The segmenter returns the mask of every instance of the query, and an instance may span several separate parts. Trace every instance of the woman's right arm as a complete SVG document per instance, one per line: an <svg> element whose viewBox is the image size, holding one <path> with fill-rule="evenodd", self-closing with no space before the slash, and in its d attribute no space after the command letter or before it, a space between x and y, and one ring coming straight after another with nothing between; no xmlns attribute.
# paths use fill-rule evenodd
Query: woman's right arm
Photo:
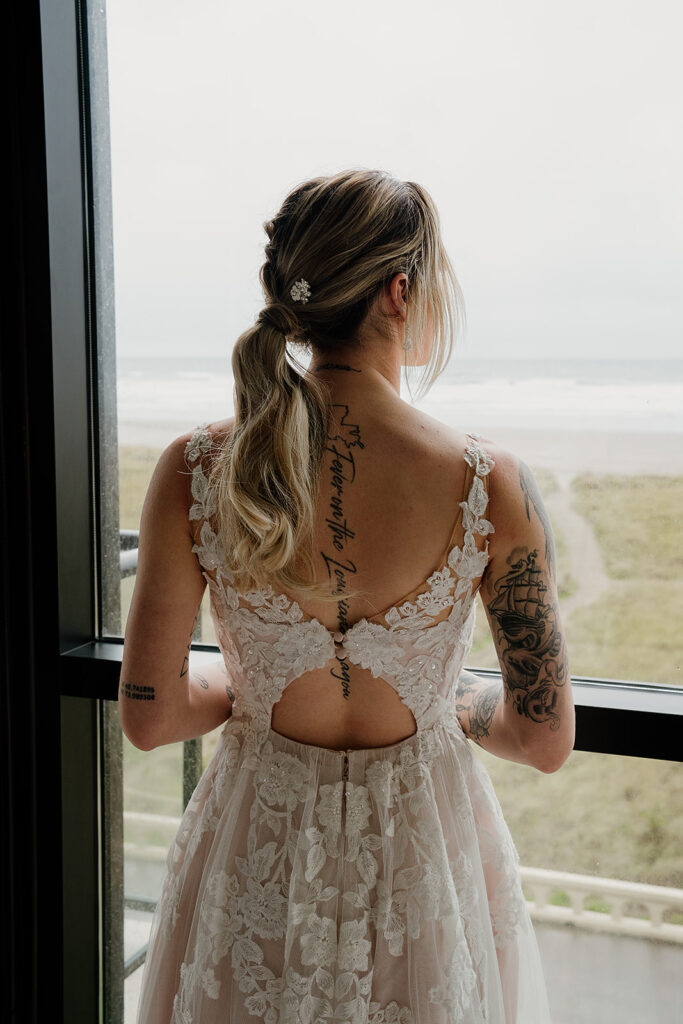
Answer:
<svg viewBox="0 0 683 1024"><path fill-rule="evenodd" d="M555 772L571 753L575 737L575 716L567 652L558 605L554 541L549 518L533 475L527 465L511 453L488 444L496 463L490 474L488 515L496 529L489 541L490 558L482 578L480 594L487 615L502 674L502 684L463 671L456 691L460 717L466 733L483 747L504 758L533 766L544 772Z"/></svg>

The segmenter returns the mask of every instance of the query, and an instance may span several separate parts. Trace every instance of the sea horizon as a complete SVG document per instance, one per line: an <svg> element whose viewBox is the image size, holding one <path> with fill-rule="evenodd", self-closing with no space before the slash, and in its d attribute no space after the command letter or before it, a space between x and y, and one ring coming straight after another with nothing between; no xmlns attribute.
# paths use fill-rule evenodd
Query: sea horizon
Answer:
<svg viewBox="0 0 683 1024"><path fill-rule="evenodd" d="M454 427L483 433L493 430L664 434L683 434L683 359L469 359L458 352L427 395L415 402L417 408ZM120 357L117 361L117 398L119 423L172 423L181 425L222 419L233 415L233 382L229 359L208 356ZM402 396L410 401L408 389L402 385Z"/></svg>

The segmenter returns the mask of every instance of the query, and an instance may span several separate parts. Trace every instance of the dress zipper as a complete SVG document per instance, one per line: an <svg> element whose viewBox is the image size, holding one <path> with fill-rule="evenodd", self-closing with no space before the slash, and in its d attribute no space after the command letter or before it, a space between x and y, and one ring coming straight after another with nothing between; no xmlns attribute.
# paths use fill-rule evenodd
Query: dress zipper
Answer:
<svg viewBox="0 0 683 1024"><path fill-rule="evenodd" d="M346 812L347 790L346 782L349 776L349 760L347 752L343 752L342 757L342 779L343 781L341 799L341 818L340 829L341 851L340 864L345 865L345 834ZM343 883L339 890L337 908L337 942L340 943L340 931L342 922L343 906L343 896L344 888Z"/></svg>

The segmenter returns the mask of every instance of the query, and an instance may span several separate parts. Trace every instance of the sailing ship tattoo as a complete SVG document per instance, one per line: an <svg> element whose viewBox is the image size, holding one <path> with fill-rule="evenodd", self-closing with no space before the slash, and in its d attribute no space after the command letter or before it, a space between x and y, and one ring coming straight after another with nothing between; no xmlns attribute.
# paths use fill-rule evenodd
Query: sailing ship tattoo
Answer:
<svg viewBox="0 0 683 1024"><path fill-rule="evenodd" d="M509 570L493 584L494 598L486 605L492 622L496 623L498 646L504 671L504 701L511 701L518 714L538 723L548 723L553 732L560 727L560 715L556 710L557 688L564 685L569 677L566 651L563 636L557 625L558 615L557 604L548 599L548 587L543 578L543 572L536 564L538 551L521 548L513 553L513 559L520 551L520 556L511 563Z"/></svg>

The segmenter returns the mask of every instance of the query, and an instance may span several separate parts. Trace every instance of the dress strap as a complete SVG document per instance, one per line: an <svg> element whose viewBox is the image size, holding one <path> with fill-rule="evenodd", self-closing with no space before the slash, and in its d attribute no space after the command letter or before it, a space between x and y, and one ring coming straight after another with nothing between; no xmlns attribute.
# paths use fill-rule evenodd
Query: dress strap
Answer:
<svg viewBox="0 0 683 1024"><path fill-rule="evenodd" d="M470 531L484 535L494 532L494 526L486 519L482 518L488 503L490 469L495 465L493 458L486 452L480 443L480 435L466 432L468 442L465 447L464 458L466 464L465 483L462 499L459 504L460 511L454 525L448 546L452 546L460 530L461 519L466 533Z"/></svg>
<svg viewBox="0 0 683 1024"><path fill-rule="evenodd" d="M200 460L201 456L210 450L212 444L212 440L208 429L209 423L203 423L196 427L185 447L184 452L186 463L194 462Z"/></svg>
<svg viewBox="0 0 683 1024"><path fill-rule="evenodd" d="M209 519L216 511L215 496L208 486L208 481L205 475L202 457L211 450L213 443L211 435L208 429L208 422L197 426L186 445L184 453L186 465L190 468L193 463L190 487L193 501L189 510L189 520L200 520Z"/></svg>

